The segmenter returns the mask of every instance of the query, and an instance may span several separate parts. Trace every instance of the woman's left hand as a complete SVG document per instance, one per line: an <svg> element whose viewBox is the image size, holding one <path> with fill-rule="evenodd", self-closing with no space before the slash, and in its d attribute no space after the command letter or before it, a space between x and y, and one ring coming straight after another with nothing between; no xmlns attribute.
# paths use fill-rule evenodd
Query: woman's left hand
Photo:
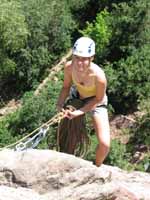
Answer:
<svg viewBox="0 0 150 200"><path fill-rule="evenodd" d="M64 117L67 117L68 119L72 119L79 116L84 114L84 112L80 110L78 110L72 111L68 109L69 110L65 110L64 115Z"/></svg>

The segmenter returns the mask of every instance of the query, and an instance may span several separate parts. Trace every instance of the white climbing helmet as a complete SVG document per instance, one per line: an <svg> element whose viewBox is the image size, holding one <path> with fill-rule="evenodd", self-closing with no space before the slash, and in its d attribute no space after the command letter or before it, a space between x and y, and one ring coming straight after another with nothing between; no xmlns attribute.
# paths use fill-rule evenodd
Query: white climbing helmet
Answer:
<svg viewBox="0 0 150 200"><path fill-rule="evenodd" d="M83 57L93 57L91 56L95 55L95 43L91 38L87 37L80 37L75 43L73 47L72 53L74 54L72 55L75 55Z"/></svg>

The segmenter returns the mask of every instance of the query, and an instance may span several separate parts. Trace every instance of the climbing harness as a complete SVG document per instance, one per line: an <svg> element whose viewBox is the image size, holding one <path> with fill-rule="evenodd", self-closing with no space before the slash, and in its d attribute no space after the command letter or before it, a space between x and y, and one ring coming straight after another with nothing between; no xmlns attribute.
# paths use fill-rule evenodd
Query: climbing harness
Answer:
<svg viewBox="0 0 150 200"><path fill-rule="evenodd" d="M0 150L6 149L9 148L14 147L14 150L18 151L22 151L27 149L30 148L35 148L40 142L40 141L44 139L48 131L50 126L56 123L60 123L60 122L64 117L64 116L63 112L60 112L57 114L48 121L41 126L30 133L26 135L26 136L14 143L6 146L2 148L0 148Z"/></svg>

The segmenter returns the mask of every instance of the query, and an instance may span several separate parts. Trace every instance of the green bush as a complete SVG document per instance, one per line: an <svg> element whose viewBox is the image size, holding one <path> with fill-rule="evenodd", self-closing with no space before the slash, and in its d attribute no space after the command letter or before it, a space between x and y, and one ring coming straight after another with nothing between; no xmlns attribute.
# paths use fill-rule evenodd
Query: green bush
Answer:
<svg viewBox="0 0 150 200"><path fill-rule="evenodd" d="M5 121L0 121L0 142L1 146L6 146L4 145L9 144L15 141L19 138L21 138L30 133L34 130L36 129L52 118L57 113L56 106L58 95L62 86L62 81L63 75L64 74L60 73L59 78L56 82L50 81L47 84L43 89L40 94L36 96L31 92L27 92L22 99L22 107L12 114L8 115L8 116ZM55 148L56 140L56 134L57 124L55 121L54 123L50 128L48 132L48 142L50 147L54 146ZM38 148L47 148L46 144L47 140L47 137ZM55 84L55 87L52 86Z"/></svg>
<svg viewBox="0 0 150 200"><path fill-rule="evenodd" d="M132 144L132 148L131 150L133 153L134 149L134 144L136 143L138 145L146 145L148 149L150 145L150 136L149 132L150 128L150 122L149 124L150 118L150 101L149 101L150 99L146 99L148 100L143 100L139 105L138 110L139 108L139 113L141 113L140 115L136 117L136 123L134 127L130 129L131 138L130 139L130 143Z"/></svg>
<svg viewBox="0 0 150 200"><path fill-rule="evenodd" d="M96 154L96 148L98 144L97 138L94 133L94 136L93 134L89 134L90 140L90 145L86 155L85 154L85 159L86 159L93 162L94 163L95 162Z"/></svg>
<svg viewBox="0 0 150 200"><path fill-rule="evenodd" d="M0 0L0 27L1 25L0 34L0 40L1 44L0 51L0 76L1 80L0 85L0 90L3 86L7 87L8 82L15 86L18 92L23 90L29 90L35 88L38 84L44 78L46 73L46 69L51 68L54 63L70 48L71 44L71 35L76 27L74 20L73 20L70 8L66 1L54 0L56 1L43 0L39 1L29 0L26 1L22 0L16 1Z"/></svg>
<svg viewBox="0 0 150 200"><path fill-rule="evenodd" d="M139 163L135 165L135 170L146 172L150 172L150 155L148 154L144 156L144 160L143 158Z"/></svg>
<svg viewBox="0 0 150 200"><path fill-rule="evenodd" d="M110 13L111 16L110 21L111 28L112 32L112 36L108 47L108 51L107 60L111 62L118 61L122 58L126 59L128 56L132 55L132 51L133 51L149 42L150 36L149 32L150 34L149 23L150 17L148 13L150 6L149 0L137 0L134 2L125 2L117 4L113 4L113 8Z"/></svg>
<svg viewBox="0 0 150 200"><path fill-rule="evenodd" d="M1 47L2 47L4 51L10 51L10 53L12 53L19 50L20 48L24 47L26 41L29 33L27 27L28 29L26 22L25 23L25 18L21 9L21 6L19 2L17 1L0 0L0 20L1 30L0 28L1 35L0 33Z"/></svg>
<svg viewBox="0 0 150 200"><path fill-rule="evenodd" d="M26 93L26 94L23 99L23 103L22 107L16 115L16 118L13 119L10 125L11 131L13 131L14 134L23 134L27 132L28 131L29 132L35 129L41 125L53 116L56 112L55 106L57 97L58 97L58 91L60 87L58 83L58 86L54 88L53 86L49 85L48 88L41 93L37 96L34 96L32 92Z"/></svg>
<svg viewBox="0 0 150 200"><path fill-rule="evenodd" d="M112 140L111 144L111 148L109 153L104 163L107 164L114 166L117 166L123 169L130 170L128 169L132 169L132 165L129 162L130 154L127 152L126 145L121 143L121 142L116 139L115 139L113 140Z"/></svg>
<svg viewBox="0 0 150 200"><path fill-rule="evenodd" d="M71 34L74 29L75 25L73 20L69 9L66 3L60 0L52 1L45 0L39 1L30 0L24 1L21 0L22 9L27 23L30 34L27 43L26 48L21 49L20 53L15 56L17 63L17 68L16 72L17 80L23 89L30 89L37 86L39 81L41 81L45 75L45 71L49 66L51 68L54 62L65 52L66 52L71 45Z"/></svg>
<svg viewBox="0 0 150 200"><path fill-rule="evenodd" d="M96 44L96 54L95 59L97 63L101 62L101 59L105 56L106 52L105 51L106 47L109 43L109 41L111 37L111 28L109 24L110 17L109 13L105 10L97 14L96 18L97 19L92 22L94 23L91 23L87 22L87 26L84 30L80 30L80 31L83 35L91 37L95 42Z"/></svg>
<svg viewBox="0 0 150 200"><path fill-rule="evenodd" d="M25 18L22 12L20 3L17 1L0 0L0 45L1 43L0 50L0 76L1 82L0 80L0 85L3 85L3 81L4 83L8 77L15 74L15 72L17 65L12 55L17 52L26 45L27 38L29 34L27 24L25 21Z"/></svg>
<svg viewBox="0 0 150 200"><path fill-rule="evenodd" d="M126 59L121 59L121 60L112 64L109 64L105 66L105 71L107 75L108 79L108 93L110 104L112 104L115 109L116 112L121 112L126 113L130 111L133 111L138 109L138 105L141 100L146 98L146 99L150 97L149 91L150 85L150 70L149 66L150 60L150 49L149 45L144 45L140 48L139 48L132 53L134 54L130 56L125 60Z"/></svg>
<svg viewBox="0 0 150 200"><path fill-rule="evenodd" d="M9 118L10 117L6 118L0 121L0 148L5 147L7 145L11 144L15 142L19 139L19 136L13 137L10 131L9 130Z"/></svg>

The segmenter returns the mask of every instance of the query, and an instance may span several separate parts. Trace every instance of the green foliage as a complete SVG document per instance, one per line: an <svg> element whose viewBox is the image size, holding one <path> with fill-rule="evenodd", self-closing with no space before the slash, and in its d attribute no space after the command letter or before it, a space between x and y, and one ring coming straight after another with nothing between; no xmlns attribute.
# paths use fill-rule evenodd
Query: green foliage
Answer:
<svg viewBox="0 0 150 200"><path fill-rule="evenodd" d="M29 39L30 44L29 42L30 47L39 47L40 45L44 46L45 45L43 44L48 45L48 49L50 50L50 55L54 51L58 50L59 52L67 49L70 45L70 37L69 33L73 27L73 22L67 6L63 1L58 0L52 1L44 0L40 1L28 0L26 1L22 1L22 5L24 13L25 16L28 24L31 35Z"/></svg>
<svg viewBox="0 0 150 200"><path fill-rule="evenodd" d="M97 14L96 19L93 23L91 23L87 22L87 26L84 30L80 30L80 31L83 35L91 37L95 42L96 44L96 55L98 58L102 58L100 57L104 56L106 46L109 44L109 41L111 37L111 30L109 24L109 20L110 16L108 12L105 10Z"/></svg>
<svg viewBox="0 0 150 200"><path fill-rule="evenodd" d="M16 68L16 64L13 60L6 56L5 57L4 51L3 53L1 49L0 52L0 71L1 85L3 81L1 80L7 78L7 76L12 75L16 74L15 73Z"/></svg>
<svg viewBox="0 0 150 200"><path fill-rule="evenodd" d="M110 103L112 104L116 111L116 112L120 111L125 113L131 110L136 110L139 103L141 99L149 98L150 96L149 92L150 82L150 70L149 66L150 60L150 49L149 45L144 45L141 47L134 51L132 56L129 56L126 60L122 59L119 61L109 65L109 64L105 66L105 71L107 75L108 79L108 91Z"/></svg>
<svg viewBox="0 0 150 200"><path fill-rule="evenodd" d="M74 28L74 23L72 19L71 14L68 7L64 2L59 0L55 1L50 1L46 0L38 1L31 0L23 1L21 0L22 5L22 9L30 32L30 37L29 35L26 48L22 49L16 58L18 64L17 73L17 77L22 86L28 88L34 87L39 83L37 82L42 80L45 74L45 70L64 52L70 47L71 33Z"/></svg>
<svg viewBox="0 0 150 200"><path fill-rule="evenodd" d="M76 29L74 31L75 40L78 36L78 28L80 28L84 26L85 22L87 19L88 18L92 19L91 18L91 14L90 16L89 11L91 7L89 9L90 0L66 0L66 2L72 15L72 17L74 20L76 24Z"/></svg>
<svg viewBox="0 0 150 200"><path fill-rule="evenodd" d="M8 75L14 74L16 68L16 64L13 58L12 59L12 54L18 51L25 46L26 40L27 42L28 30L27 25L25 21L25 18L22 12L21 7L18 1L14 1L2 0L0 2L0 45L1 43L0 50L0 78L2 79L6 79Z"/></svg>
<svg viewBox="0 0 150 200"><path fill-rule="evenodd" d="M12 53L18 50L24 46L27 38L28 34L27 24L25 22L25 18L21 10L21 7L18 1L14 1L2 0L0 2L0 36L1 46L5 51L8 50Z"/></svg>
<svg viewBox="0 0 150 200"><path fill-rule="evenodd" d="M44 78L46 69L50 66L51 67L56 60L62 55L66 52L71 45L71 34L74 30L76 26L71 13L70 8L66 1L54 0L56 1L43 0L39 1L29 0L26 1L22 0L15 1L1 0L0 11L0 41L1 45L0 50L0 68L1 82L0 87L7 86L8 82L16 85L18 91L34 88L37 86L38 82Z"/></svg>
<svg viewBox="0 0 150 200"><path fill-rule="evenodd" d="M132 3L126 3L114 4L114 7L111 13L112 18L111 16L112 37L110 42L109 51L110 53L108 54L110 62L111 61L116 61L120 59L121 58L125 58L129 55L131 55L134 50L140 47L142 46L140 45L146 44L149 40L149 33L150 31L149 26L149 22L150 16L148 12L150 5L148 0L140 1L142 0L138 0Z"/></svg>
<svg viewBox="0 0 150 200"><path fill-rule="evenodd" d="M6 118L0 121L0 148L1 148L12 143L13 143L18 139L20 138L18 137L14 137L12 136L10 131L9 130L9 120L10 119Z"/></svg>
<svg viewBox="0 0 150 200"><path fill-rule="evenodd" d="M146 145L149 149L150 143L150 136L149 132L150 128L150 122L149 124L150 118L150 108L149 110L150 106L150 98L146 100L143 100L139 106L139 111L144 114L137 116L136 121L136 125L131 129L130 130L131 137L130 139L130 143L134 144L136 142L137 145Z"/></svg>
<svg viewBox="0 0 150 200"><path fill-rule="evenodd" d="M26 94L23 99L23 105L22 107L16 115L16 118L12 119L12 120L9 127L14 135L21 134L23 134L31 131L42 125L42 124L48 120L55 114L56 114L55 106L57 97L58 97L58 92L60 88L60 84L56 83L58 84L56 88L55 88L50 85L49 85L47 89L43 91L40 95L34 97L32 93L26 93Z"/></svg>
<svg viewBox="0 0 150 200"><path fill-rule="evenodd" d="M129 155L126 148L126 145L121 143L121 142L115 139L113 141L112 139L110 152L109 154L105 161L105 163L113 166L117 166L123 169L130 169L132 168L130 164L129 163Z"/></svg>
<svg viewBox="0 0 150 200"><path fill-rule="evenodd" d="M7 117L6 121L0 121L0 142L1 146L4 146L13 142L36 129L53 117L56 113L56 103L60 89L61 85L62 87L62 80L63 76L60 72L59 79L56 83L52 82L47 83L47 87L37 96L34 96L32 92L27 92L22 99L22 107L17 111ZM54 147L56 143L56 132L57 124L53 124L50 128L48 135L48 139L46 139L45 138L41 144L40 144L38 148L47 148L46 144L48 140L49 147ZM53 87L53 84L55 84L55 87Z"/></svg>
<svg viewBox="0 0 150 200"><path fill-rule="evenodd" d="M144 160L143 158L135 167L135 170L146 172L150 172L150 155L148 154L144 156Z"/></svg>
<svg viewBox="0 0 150 200"><path fill-rule="evenodd" d="M96 148L98 144L97 137L96 137L94 133L94 135L90 134L89 133L90 141L91 145L90 145L86 155L85 158L86 159L90 161L95 162Z"/></svg>
<svg viewBox="0 0 150 200"><path fill-rule="evenodd" d="M70 1L67 0L66 1L70 8L74 11L78 11L79 9L83 9L89 2L91 0L68 0Z"/></svg>

